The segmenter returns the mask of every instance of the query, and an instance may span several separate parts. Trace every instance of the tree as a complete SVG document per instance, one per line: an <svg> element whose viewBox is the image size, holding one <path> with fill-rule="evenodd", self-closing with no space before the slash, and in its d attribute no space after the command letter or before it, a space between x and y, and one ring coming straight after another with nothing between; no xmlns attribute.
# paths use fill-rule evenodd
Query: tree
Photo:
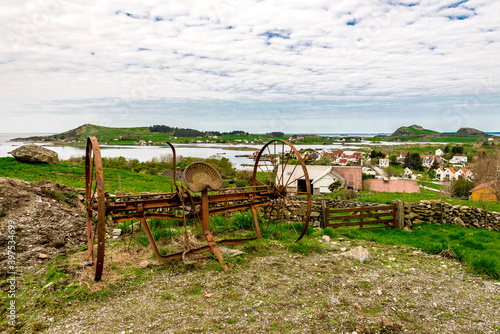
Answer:
<svg viewBox="0 0 500 334"><path fill-rule="evenodd" d="M393 167L389 166L389 167L383 169L385 172L387 177L398 176L398 170Z"/></svg>
<svg viewBox="0 0 500 334"><path fill-rule="evenodd" d="M342 187L342 182L339 180L337 180L335 181L328 186L328 189L331 191L329 192L333 192L337 190Z"/></svg>
<svg viewBox="0 0 500 334"><path fill-rule="evenodd" d="M313 163L316 165L331 165L333 162L333 158L329 156L324 155Z"/></svg>
<svg viewBox="0 0 500 334"><path fill-rule="evenodd" d="M395 165L397 165L398 164L397 155L393 154L391 154L389 158L390 160L390 164Z"/></svg>
<svg viewBox="0 0 500 334"><path fill-rule="evenodd" d="M468 197L469 195L470 190L474 187L473 183L463 178L459 178L459 179L452 182L451 186L451 190L452 194L456 197Z"/></svg>
<svg viewBox="0 0 500 334"><path fill-rule="evenodd" d="M423 171L422 161L419 153L408 153L404 160L404 167L410 168L410 169L419 171Z"/></svg>
<svg viewBox="0 0 500 334"><path fill-rule="evenodd" d="M462 155L464 153L464 149L463 146L454 146L452 149L452 153Z"/></svg>
<svg viewBox="0 0 500 334"><path fill-rule="evenodd" d="M174 129L168 126L162 125L154 125L149 127L149 130L152 132L166 133L174 131Z"/></svg>
<svg viewBox="0 0 500 334"><path fill-rule="evenodd" d="M479 156L475 163L473 163L472 168L474 175L474 184L477 185L485 183L489 183L493 193L495 194L497 198L500 198L500 152L493 152L495 153L486 154Z"/></svg>

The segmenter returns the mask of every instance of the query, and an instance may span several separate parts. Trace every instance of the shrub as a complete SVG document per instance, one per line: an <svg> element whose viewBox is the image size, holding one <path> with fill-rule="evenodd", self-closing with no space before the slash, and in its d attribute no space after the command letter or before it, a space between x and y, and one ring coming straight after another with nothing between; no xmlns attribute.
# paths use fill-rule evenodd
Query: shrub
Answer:
<svg viewBox="0 0 500 334"><path fill-rule="evenodd" d="M473 183L469 181L462 178L460 178L457 180L452 182L451 186L451 190L452 194L456 197L468 197L469 195L469 191L474 187Z"/></svg>

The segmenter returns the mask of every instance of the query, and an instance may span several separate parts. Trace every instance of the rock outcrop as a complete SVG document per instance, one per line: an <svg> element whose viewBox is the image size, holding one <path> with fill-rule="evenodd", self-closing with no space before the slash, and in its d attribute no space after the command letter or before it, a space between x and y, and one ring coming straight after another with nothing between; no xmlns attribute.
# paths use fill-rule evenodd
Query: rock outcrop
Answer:
<svg viewBox="0 0 500 334"><path fill-rule="evenodd" d="M8 153L15 157L19 161L27 163L51 163L53 164L58 163L59 160L56 152L35 144L27 144L29 145L24 145Z"/></svg>

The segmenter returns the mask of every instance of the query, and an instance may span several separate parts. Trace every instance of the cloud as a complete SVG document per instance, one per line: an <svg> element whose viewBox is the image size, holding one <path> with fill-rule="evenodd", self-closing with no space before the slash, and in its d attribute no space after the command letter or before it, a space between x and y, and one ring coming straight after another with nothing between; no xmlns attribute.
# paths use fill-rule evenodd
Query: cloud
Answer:
<svg viewBox="0 0 500 334"><path fill-rule="evenodd" d="M82 121L98 123L131 122L168 117L187 125L191 119L169 113L165 106L180 108L184 115L198 115L202 118L229 119L257 127L258 118L241 111L250 106L254 113L262 112L264 116L273 115L272 110L285 110L295 122L286 122L295 129L307 124L303 132L314 132L317 125L305 120L329 117L339 104L345 105L353 120L361 116L372 122L359 123L372 129L374 119L388 119L398 112L410 119L416 115L395 106L430 99L436 103L427 107L419 114L433 116L430 109L442 114L446 111L440 102L459 104L470 96L475 96L477 110L490 113L499 103L485 104L486 97L500 92L498 57L500 53L500 3L483 0L457 1L315 1L253 1L231 0L182 2L96 1L47 1L21 1L0 8L0 25L3 31L0 38L1 72L0 95L4 101L0 106L12 124L2 123L0 132L19 127L24 129L42 125L55 130L54 123L19 123L18 114L34 114L42 110L45 115L63 115L72 124ZM132 108L134 115L117 121L116 113L130 114ZM366 104L363 110L357 109L360 101ZM223 121L221 127L235 124ZM482 128L492 125L486 121Z"/></svg>

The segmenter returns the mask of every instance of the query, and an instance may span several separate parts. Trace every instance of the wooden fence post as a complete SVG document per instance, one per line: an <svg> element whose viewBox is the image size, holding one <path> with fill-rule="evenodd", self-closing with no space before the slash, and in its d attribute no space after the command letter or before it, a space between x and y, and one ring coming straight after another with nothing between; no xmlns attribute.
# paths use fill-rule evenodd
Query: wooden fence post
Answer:
<svg viewBox="0 0 500 334"><path fill-rule="evenodd" d="M394 201L394 203L396 207L395 220L395 226L393 227L401 229L404 227L404 207L402 201L398 200Z"/></svg>
<svg viewBox="0 0 500 334"><path fill-rule="evenodd" d="M327 220L327 210L326 203L325 199L322 199L321 206L321 228L326 228L328 223Z"/></svg>

